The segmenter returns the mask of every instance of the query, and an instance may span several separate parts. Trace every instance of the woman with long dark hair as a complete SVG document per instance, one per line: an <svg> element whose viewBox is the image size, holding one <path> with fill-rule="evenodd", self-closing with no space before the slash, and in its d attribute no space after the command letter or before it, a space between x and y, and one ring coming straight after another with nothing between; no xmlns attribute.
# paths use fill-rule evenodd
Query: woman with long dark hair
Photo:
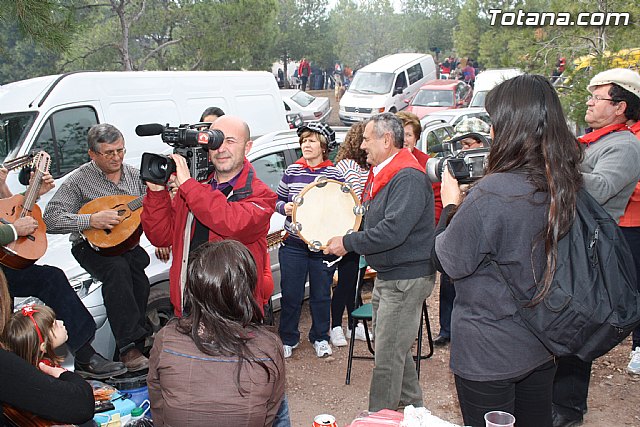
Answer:
<svg viewBox="0 0 640 427"><path fill-rule="evenodd" d="M474 185L462 201L457 183L447 171L443 176L442 197L445 208L438 228L442 228L452 210L459 204L446 229L436 237L435 251L442 268L454 281L456 294L452 317L451 364L465 425L484 426L483 414L494 409L514 413L519 427L552 427L551 399L553 378L556 368L553 356L525 326L515 320L516 303L509 289L502 283L498 269L487 261L494 260L508 281L532 298L532 304L539 303L548 291L555 271L559 239L569 230L575 214L576 196L583 183L578 168L582 155L578 142L567 126L558 96L548 79L535 75L522 75L501 83L488 94L485 107L491 117L493 141L484 177Z"/></svg>
<svg viewBox="0 0 640 427"><path fill-rule="evenodd" d="M256 266L250 251L239 242L227 240L202 244L192 255L188 267L184 301L189 315L172 321L158 333L151 352L148 382L152 415L156 426L179 426L189 427L218 425L271 426L282 401L285 383L283 348L277 334L262 324L262 312L252 296L257 282Z"/></svg>

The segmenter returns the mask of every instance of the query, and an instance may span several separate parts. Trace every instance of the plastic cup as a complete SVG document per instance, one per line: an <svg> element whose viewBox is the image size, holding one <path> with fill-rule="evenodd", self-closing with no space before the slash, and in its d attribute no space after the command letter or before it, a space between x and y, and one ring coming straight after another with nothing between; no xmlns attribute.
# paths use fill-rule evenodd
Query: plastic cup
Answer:
<svg viewBox="0 0 640 427"><path fill-rule="evenodd" d="M506 412L500 411L490 411L484 415L485 423L485 427L514 427L515 423L515 417L511 414Z"/></svg>

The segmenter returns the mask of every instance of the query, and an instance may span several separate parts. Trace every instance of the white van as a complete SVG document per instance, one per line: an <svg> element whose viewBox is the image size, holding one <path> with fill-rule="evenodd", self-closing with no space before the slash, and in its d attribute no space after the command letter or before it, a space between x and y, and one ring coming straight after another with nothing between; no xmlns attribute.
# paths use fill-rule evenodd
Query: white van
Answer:
<svg viewBox="0 0 640 427"><path fill-rule="evenodd" d="M436 72L435 63L431 55L416 53L400 53L385 56L357 71L347 91L340 100L339 117L343 124L350 125L356 122L368 119L374 115L386 112L394 113L401 110L407 106L406 100L414 96L422 85L428 81L436 79Z"/></svg>
<svg viewBox="0 0 640 427"><path fill-rule="evenodd" d="M469 107L484 107L486 95L487 95L489 91L502 82L522 74L524 73L516 68L509 68L507 69L488 69L478 74L475 80L473 97L470 103Z"/></svg>
<svg viewBox="0 0 640 427"><path fill-rule="evenodd" d="M127 151L124 161L139 168L143 152L168 153L173 149L162 142L160 136L138 137L135 133L136 125L148 123L176 126L198 122L202 113L206 108L214 106L222 108L226 113L241 116L249 125L253 137L281 130L288 130L283 102L273 75L268 72L80 72L34 78L0 86L0 163L34 151L45 150L51 155L51 171L58 189L69 173L89 160L86 137L88 129L96 123L111 123L124 134ZM93 316L98 327L94 343L109 343L108 347L96 346L96 350L106 356L113 354L115 346L107 320L99 284L79 266L70 251L71 246L67 235L48 235L48 251L37 263L53 265L63 270ZM161 319L171 315L172 310L168 297L168 270L171 263L162 263L154 256L154 248L143 235L141 245L149 252L152 262L146 270L152 286L148 309ZM24 187L18 181L18 169L9 173L7 183L14 195L24 191ZM42 197L38 204L43 212L55 189Z"/></svg>

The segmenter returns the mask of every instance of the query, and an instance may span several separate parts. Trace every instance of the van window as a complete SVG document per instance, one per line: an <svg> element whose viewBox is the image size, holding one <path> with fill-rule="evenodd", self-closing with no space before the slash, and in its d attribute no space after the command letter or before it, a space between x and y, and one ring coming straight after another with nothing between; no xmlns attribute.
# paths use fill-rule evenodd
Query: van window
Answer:
<svg viewBox="0 0 640 427"><path fill-rule="evenodd" d="M87 143L87 134L90 127L98 123L97 116L92 107L78 107L55 112L46 121L34 145L34 150L46 150L51 155L51 167L50 172L54 178L58 178L74 170L81 165L89 161Z"/></svg>
<svg viewBox="0 0 640 427"><path fill-rule="evenodd" d="M404 72L404 71L397 76L396 81L394 87L394 92L397 91L403 91L407 86L406 76Z"/></svg>
<svg viewBox="0 0 640 427"><path fill-rule="evenodd" d="M12 152L17 151L22 144L36 117L36 113L29 113L3 114L0 118L0 163L2 163Z"/></svg>
<svg viewBox="0 0 640 427"><path fill-rule="evenodd" d="M407 71L408 76L410 85L415 83L422 79L424 77L422 68L420 63L418 63L408 68Z"/></svg>
<svg viewBox="0 0 640 427"><path fill-rule="evenodd" d="M263 181L267 185L275 192L287 166L286 164L284 152L281 151L269 154L254 160L251 162L259 179Z"/></svg>
<svg viewBox="0 0 640 427"><path fill-rule="evenodd" d="M350 92L373 94L387 94L391 92L394 75L393 73L371 72L366 72L358 71L349 87Z"/></svg>

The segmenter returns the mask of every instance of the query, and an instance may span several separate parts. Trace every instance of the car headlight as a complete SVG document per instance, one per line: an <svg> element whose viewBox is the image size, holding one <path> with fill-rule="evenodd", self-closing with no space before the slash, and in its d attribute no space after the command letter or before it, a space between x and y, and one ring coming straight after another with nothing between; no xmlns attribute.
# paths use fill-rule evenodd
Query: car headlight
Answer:
<svg viewBox="0 0 640 427"><path fill-rule="evenodd" d="M339 111L341 112L345 112L346 111L344 106L340 105L339 107Z"/></svg>
<svg viewBox="0 0 640 427"><path fill-rule="evenodd" d="M101 285L101 282L93 278L90 274L86 272L69 279L70 284L81 300L87 295Z"/></svg>

